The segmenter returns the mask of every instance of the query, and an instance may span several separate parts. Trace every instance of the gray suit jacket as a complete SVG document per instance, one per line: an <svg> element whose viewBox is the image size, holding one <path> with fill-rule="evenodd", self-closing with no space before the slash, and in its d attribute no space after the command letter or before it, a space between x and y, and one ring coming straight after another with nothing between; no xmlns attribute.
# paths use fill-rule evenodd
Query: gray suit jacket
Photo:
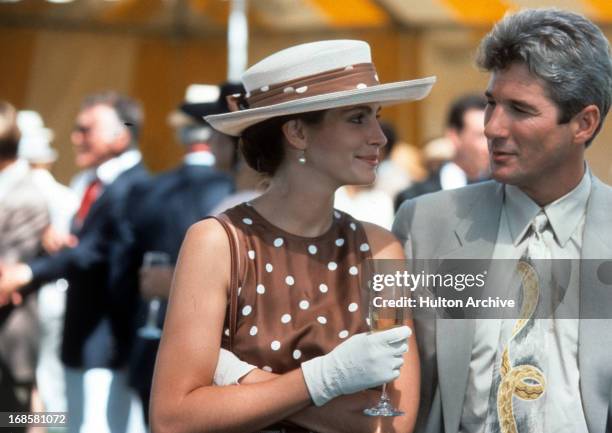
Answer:
<svg viewBox="0 0 612 433"><path fill-rule="evenodd" d="M42 194L35 186L28 174L24 174L22 178L12 186L0 201L0 262L11 263L29 260L41 252L41 233L49 222L47 204ZM33 381L38 347L38 321L36 309L36 296L29 296L21 306L17 307L7 306L0 308L0 362L8 368L16 380L23 382Z"/></svg>
<svg viewBox="0 0 612 433"><path fill-rule="evenodd" d="M503 201L503 185L492 180L463 188L431 194L406 202L398 212L393 230L405 247L408 258L427 259L487 259L492 256L497 236ZM474 332L474 320L431 319L414 320L421 359L421 402L416 432L458 432L467 385ZM579 331L578 363L580 370L580 389L587 425L591 433L603 433L612 428L610 421L612 382L612 320L580 320ZM612 188L593 176L591 194L587 207L581 259L612 259ZM580 300L581 317L609 317L612 306L612 287L598 280L594 261L582 261L581 266L581 285Z"/></svg>

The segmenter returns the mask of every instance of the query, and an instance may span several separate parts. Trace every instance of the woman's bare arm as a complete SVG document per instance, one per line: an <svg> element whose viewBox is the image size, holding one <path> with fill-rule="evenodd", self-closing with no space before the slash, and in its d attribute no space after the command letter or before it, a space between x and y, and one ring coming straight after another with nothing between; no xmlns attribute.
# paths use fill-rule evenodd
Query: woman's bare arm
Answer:
<svg viewBox="0 0 612 433"><path fill-rule="evenodd" d="M217 362L226 307L230 267L229 241L223 229L216 220L207 220L193 226L188 232L180 253L170 297L170 303L156 365L151 402L151 419L152 431L156 433L207 432L240 432L256 430L288 417L311 403L301 370L298 369L263 383L242 386L212 387L212 379Z"/></svg>

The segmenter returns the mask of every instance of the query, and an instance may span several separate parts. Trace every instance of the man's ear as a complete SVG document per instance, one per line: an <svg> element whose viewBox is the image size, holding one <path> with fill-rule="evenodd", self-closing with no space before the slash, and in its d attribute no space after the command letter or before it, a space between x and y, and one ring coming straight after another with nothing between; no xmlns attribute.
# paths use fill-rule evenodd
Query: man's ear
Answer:
<svg viewBox="0 0 612 433"><path fill-rule="evenodd" d="M305 150L307 147L305 126L303 122L298 119L293 119L286 122L282 125L282 130L285 137L290 147L291 147L297 150Z"/></svg>
<svg viewBox="0 0 612 433"><path fill-rule="evenodd" d="M446 136L450 141L454 147L456 152L458 150L460 142L459 133L457 129L449 127L450 128L447 128L445 132Z"/></svg>
<svg viewBox="0 0 612 433"><path fill-rule="evenodd" d="M592 138L600 122L600 117L601 119L599 108L595 105L591 104L584 108L571 119L570 123L574 141L576 143L584 145L588 140Z"/></svg>
<svg viewBox="0 0 612 433"><path fill-rule="evenodd" d="M131 133L126 126L117 129L114 133L112 149L115 154L119 154L126 150L130 146L131 142Z"/></svg>

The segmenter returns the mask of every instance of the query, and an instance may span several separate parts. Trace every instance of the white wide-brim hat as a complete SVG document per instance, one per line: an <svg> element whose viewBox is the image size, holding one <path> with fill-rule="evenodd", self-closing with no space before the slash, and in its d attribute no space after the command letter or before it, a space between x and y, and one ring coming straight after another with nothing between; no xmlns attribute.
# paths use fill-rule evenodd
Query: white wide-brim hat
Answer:
<svg viewBox="0 0 612 433"><path fill-rule="evenodd" d="M380 84L377 74L371 59L370 47L366 42L354 40L331 40L303 44L282 50L260 61L244 72L242 79L247 94L232 96L230 103L236 111L224 114L205 116L206 121L217 130L229 135L238 136L248 127L266 120L275 117L369 103L379 103L383 105L419 100L427 96L436 80L434 76L420 79Z"/></svg>
<svg viewBox="0 0 612 433"><path fill-rule="evenodd" d="M58 156L57 151L51 147L51 143L54 137L53 131L45 127L43 120L38 112L30 110L23 110L18 112L17 119L17 123L21 132L21 137L18 150L18 156L32 163L51 163L57 160Z"/></svg>

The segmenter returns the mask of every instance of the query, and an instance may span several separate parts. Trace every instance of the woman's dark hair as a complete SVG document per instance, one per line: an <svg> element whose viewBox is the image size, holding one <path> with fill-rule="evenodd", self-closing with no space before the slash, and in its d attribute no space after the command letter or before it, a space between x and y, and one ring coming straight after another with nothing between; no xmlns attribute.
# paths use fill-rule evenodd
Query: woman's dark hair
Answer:
<svg viewBox="0 0 612 433"><path fill-rule="evenodd" d="M17 112L15 108L9 103L5 101L0 101L0 160L11 160L17 157L19 143L21 135L16 122Z"/></svg>
<svg viewBox="0 0 612 433"><path fill-rule="evenodd" d="M270 177L274 175L285 157L284 138L282 129L282 125L288 121L298 119L310 125L315 125L321 122L326 110L317 111L279 117L269 119L265 121L254 125L244 130L239 141L239 147L248 165L258 172Z"/></svg>

